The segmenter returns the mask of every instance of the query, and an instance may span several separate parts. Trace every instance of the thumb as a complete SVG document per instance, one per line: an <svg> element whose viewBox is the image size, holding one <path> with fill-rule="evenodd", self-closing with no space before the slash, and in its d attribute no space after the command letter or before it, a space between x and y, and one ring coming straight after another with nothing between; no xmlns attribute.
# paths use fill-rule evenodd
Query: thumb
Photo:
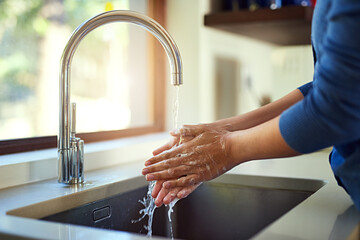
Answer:
<svg viewBox="0 0 360 240"><path fill-rule="evenodd" d="M180 135L184 137L195 137L202 133L206 130L205 126L201 124L202 125L198 124L200 125L185 125L178 131L180 131Z"/></svg>

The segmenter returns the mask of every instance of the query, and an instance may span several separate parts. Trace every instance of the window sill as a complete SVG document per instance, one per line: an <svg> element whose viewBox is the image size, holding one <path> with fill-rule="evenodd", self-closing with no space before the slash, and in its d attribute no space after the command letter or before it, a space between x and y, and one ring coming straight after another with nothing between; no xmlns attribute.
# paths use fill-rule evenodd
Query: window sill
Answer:
<svg viewBox="0 0 360 240"><path fill-rule="evenodd" d="M97 169L103 168L135 161L144 160L150 157L152 150L165 142L169 139L168 133L157 133L140 136L101 142L85 144L85 172ZM29 152L4 155L0 156L0 189L53 178L57 178L57 149L53 148L51 149L41 150Z"/></svg>

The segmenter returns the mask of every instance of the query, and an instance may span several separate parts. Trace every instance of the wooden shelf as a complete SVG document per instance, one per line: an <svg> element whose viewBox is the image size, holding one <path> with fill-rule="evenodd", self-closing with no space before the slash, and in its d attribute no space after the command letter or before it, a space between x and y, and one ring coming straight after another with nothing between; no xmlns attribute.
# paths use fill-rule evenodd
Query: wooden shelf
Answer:
<svg viewBox="0 0 360 240"><path fill-rule="evenodd" d="M239 34L275 44L280 45L305 45L311 43L311 23L313 11L313 7L291 6L286 6L275 10L267 9L260 9L253 11L249 11L245 10L213 13L205 15L204 20L205 26L211 27L233 33Z"/></svg>

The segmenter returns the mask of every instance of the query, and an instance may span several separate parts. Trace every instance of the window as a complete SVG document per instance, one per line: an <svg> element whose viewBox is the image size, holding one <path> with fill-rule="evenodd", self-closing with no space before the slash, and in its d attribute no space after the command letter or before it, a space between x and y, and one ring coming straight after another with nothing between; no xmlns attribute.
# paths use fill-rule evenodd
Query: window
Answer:
<svg viewBox="0 0 360 240"><path fill-rule="evenodd" d="M59 98L59 70L61 54L72 31L85 20L106 10L117 9L128 9L144 13L156 19L160 24L164 25L164 0L115 0L111 1L61 0L2 0L0 4L0 81L0 154L32 150L56 146L56 136L58 132ZM164 130L164 63L164 50L154 37L138 26L124 23L115 23L103 26L93 31L84 38L76 51L72 62L71 83L71 100L77 103L77 133L87 142L111 139Z"/></svg>

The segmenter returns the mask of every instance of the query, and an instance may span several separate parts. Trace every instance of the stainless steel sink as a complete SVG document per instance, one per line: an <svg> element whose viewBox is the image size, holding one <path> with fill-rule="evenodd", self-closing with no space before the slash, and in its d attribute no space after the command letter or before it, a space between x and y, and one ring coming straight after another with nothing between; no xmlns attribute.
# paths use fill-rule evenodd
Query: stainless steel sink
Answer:
<svg viewBox="0 0 360 240"><path fill-rule="evenodd" d="M307 198L323 186L325 182L318 180L238 175L226 174L216 179L203 184L189 196L176 204L172 216L172 227L175 238L186 239L248 239L256 234ZM47 221L57 222L101 228L146 234L144 227L147 223L147 218L137 223L131 223L140 217L139 211L144 207L139 201L147 194L147 183L142 176L127 180L76 193L76 197L72 196L76 206L61 212L56 212L56 207L52 208L48 206L56 206L74 194L16 210L9 214L14 215L37 218ZM167 210L164 206L155 210L153 225L153 235L170 237L170 229ZM77 206L75 199L80 199ZM41 213L34 214L38 209ZM83 204L84 199L89 200Z"/></svg>

